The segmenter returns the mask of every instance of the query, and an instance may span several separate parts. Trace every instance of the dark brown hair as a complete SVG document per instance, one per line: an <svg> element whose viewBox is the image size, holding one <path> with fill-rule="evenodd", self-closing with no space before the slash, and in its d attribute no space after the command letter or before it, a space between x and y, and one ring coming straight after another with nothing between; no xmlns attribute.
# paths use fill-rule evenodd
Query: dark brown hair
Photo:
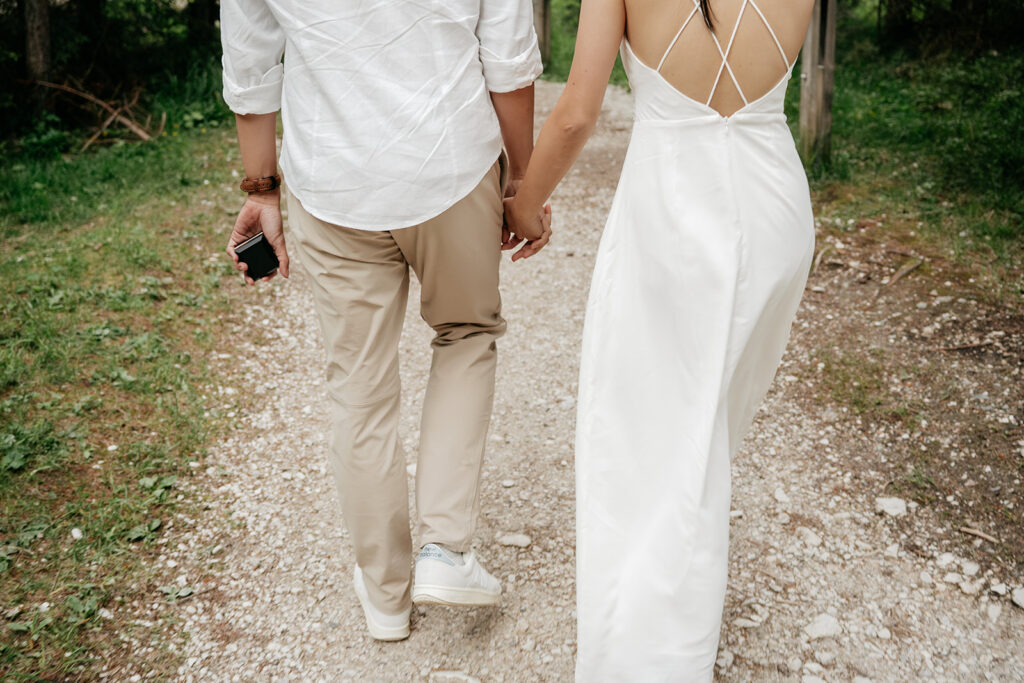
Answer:
<svg viewBox="0 0 1024 683"><path fill-rule="evenodd" d="M713 21L710 5L710 0L699 0L700 9L705 23L709 30L714 30Z"/></svg>

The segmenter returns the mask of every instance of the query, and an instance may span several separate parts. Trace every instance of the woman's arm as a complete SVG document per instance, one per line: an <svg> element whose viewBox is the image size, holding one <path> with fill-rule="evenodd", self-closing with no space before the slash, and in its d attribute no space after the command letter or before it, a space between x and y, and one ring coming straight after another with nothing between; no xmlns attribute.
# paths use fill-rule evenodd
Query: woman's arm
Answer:
<svg viewBox="0 0 1024 683"><path fill-rule="evenodd" d="M544 123L528 165L527 173L515 197L506 201L506 216L513 233L534 242L515 254L514 259L530 256L544 246L546 239L544 228L546 200L575 161L596 124L608 81L625 28L625 9L623 0L583 0L574 57L567 84L552 113Z"/></svg>

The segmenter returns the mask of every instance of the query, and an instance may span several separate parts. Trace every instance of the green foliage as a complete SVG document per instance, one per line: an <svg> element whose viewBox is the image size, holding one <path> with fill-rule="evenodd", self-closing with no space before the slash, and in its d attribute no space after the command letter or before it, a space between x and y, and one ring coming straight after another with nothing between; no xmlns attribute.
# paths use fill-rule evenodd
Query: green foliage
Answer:
<svg viewBox="0 0 1024 683"><path fill-rule="evenodd" d="M225 160L235 140L223 130L206 130L198 120L195 127L146 144L116 146L83 155L41 159L23 158L0 169L0 233L4 238L0 263L0 596L0 609L9 616L0 632L0 677L53 680L91 678L89 666L109 645L100 611L117 610L131 583L138 581L141 562L164 533L184 495L182 481L193 471L185 462L199 458L216 416L203 397L211 379L204 360L218 337L211 332L226 308L222 280L233 273L227 259L208 260L220 251L232 217L217 205L228 197L234 209L238 198L223 189L230 178Z"/></svg>

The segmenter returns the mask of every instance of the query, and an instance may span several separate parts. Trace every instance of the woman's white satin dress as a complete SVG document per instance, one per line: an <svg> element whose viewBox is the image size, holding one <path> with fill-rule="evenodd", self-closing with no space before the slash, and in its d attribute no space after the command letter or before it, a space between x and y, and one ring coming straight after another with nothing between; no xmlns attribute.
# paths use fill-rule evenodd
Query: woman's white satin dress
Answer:
<svg viewBox="0 0 1024 683"><path fill-rule="evenodd" d="M730 498L730 462L777 370L806 280L813 252L813 219L806 177L782 110L789 72L772 90L728 118L678 91L655 70L639 61L624 40L621 54L635 97L635 123L619 184L601 240L587 310L582 354L576 438L577 504L578 681L711 681L717 649L727 577Z"/></svg>

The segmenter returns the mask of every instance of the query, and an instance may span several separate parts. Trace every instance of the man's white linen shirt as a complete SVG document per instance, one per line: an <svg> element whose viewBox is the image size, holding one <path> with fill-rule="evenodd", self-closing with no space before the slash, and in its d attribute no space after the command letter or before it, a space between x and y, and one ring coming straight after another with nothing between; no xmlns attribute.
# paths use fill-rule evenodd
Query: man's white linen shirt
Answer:
<svg viewBox="0 0 1024 683"><path fill-rule="evenodd" d="M530 85L542 71L530 0L374 0L354 3L335 0L221 0L224 102L237 114L265 114L281 110L283 133L280 164L289 190L309 213L326 222L363 230L389 230L417 225L444 212L476 187L500 155L502 140L489 92L510 92Z"/></svg>

